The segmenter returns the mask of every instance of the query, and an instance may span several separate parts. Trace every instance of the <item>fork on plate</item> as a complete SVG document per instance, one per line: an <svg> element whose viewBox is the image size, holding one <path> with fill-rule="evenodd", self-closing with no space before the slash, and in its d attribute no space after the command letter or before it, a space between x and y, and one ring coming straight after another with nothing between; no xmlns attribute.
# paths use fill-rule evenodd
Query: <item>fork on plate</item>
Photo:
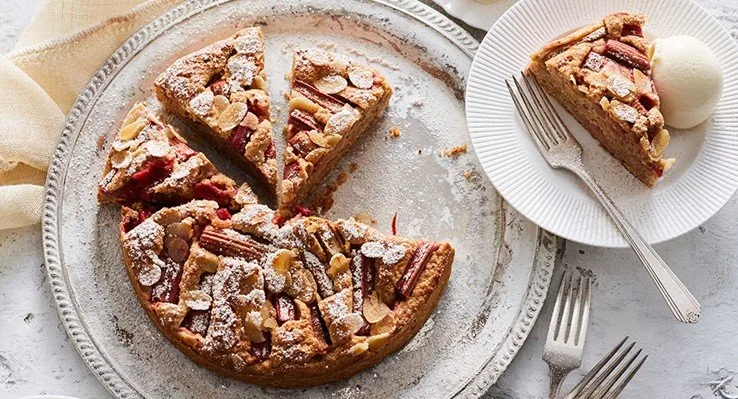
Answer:
<svg viewBox="0 0 738 399"><path fill-rule="evenodd" d="M626 218L607 194L588 172L582 161L582 147L572 135L555 110L553 106L534 78L530 78L521 73L519 80L512 76L513 86L507 79L505 82L520 116L538 149L551 167L567 169L582 179L594 194L623 235L645 267L676 318L681 322L694 323L698 321L701 309L700 304L657 253L643 238Z"/></svg>
<svg viewBox="0 0 738 399"><path fill-rule="evenodd" d="M565 272L562 277L553 312L544 349L543 360L549 364L550 372L550 378L549 399L556 399L564 378L574 369L578 368L581 364L588 322L591 296L591 278L581 272L576 285L573 272Z"/></svg>

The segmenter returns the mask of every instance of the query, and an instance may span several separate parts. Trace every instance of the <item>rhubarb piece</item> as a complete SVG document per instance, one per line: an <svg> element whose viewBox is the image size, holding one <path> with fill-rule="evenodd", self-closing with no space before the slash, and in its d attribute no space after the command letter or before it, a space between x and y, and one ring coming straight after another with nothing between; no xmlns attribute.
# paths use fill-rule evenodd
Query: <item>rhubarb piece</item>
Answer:
<svg viewBox="0 0 738 399"><path fill-rule="evenodd" d="M425 269L428 262L438 247L438 243L423 242L413 255L405 271L396 286L396 290L399 296L403 299L408 299L411 295L422 273Z"/></svg>
<svg viewBox="0 0 738 399"><path fill-rule="evenodd" d="M316 336L327 348L331 343L330 338L327 327L324 322L319 309L317 303L310 304L310 317L311 325L314 331Z"/></svg>
<svg viewBox="0 0 738 399"><path fill-rule="evenodd" d="M314 103L332 112L339 112L344 106L345 102L329 94L321 92L319 89L306 82L296 79L293 83L293 90L300 94Z"/></svg>
<svg viewBox="0 0 738 399"><path fill-rule="evenodd" d="M286 322L295 319L295 308L294 301L289 297L285 295L276 295L273 300L273 306L276 312L276 321L280 326Z"/></svg>
<svg viewBox="0 0 738 399"><path fill-rule="evenodd" d="M182 57L169 66L155 81L156 96L166 108L192 126L196 131L212 141L229 154L256 178L268 186L271 191L276 194L277 176L277 166L276 153L273 149L272 128L270 110L270 99L266 86L266 74L264 68L264 43L261 28L255 27L241 30L228 38L214 43Z"/></svg>
<svg viewBox="0 0 738 399"><path fill-rule="evenodd" d="M246 236L240 235L238 237L233 234L228 234L222 230L218 230L211 227L206 227L202 233L199 243L205 249L216 254L225 256L242 257L246 259L260 259L266 254L267 248L262 244L250 239Z"/></svg>
<svg viewBox="0 0 738 399"><path fill-rule="evenodd" d="M374 261L360 253L357 253L351 260L350 266L352 275L354 296L353 297L354 311L361 312L363 308L364 298L366 298L373 292L374 286Z"/></svg>
<svg viewBox="0 0 738 399"><path fill-rule="evenodd" d="M627 65L643 71L646 71L650 69L650 64L647 56L635 48L625 43L610 39L606 42L605 49L605 53L611 57Z"/></svg>
<svg viewBox="0 0 738 399"><path fill-rule="evenodd" d="M266 340L260 343L256 343L252 342L250 347L248 353L256 359L259 364L269 359L270 354L272 349L271 342L271 336L268 332L264 334Z"/></svg>
<svg viewBox="0 0 738 399"><path fill-rule="evenodd" d="M525 74L533 75L544 90L553 97L616 159L632 174L651 189L665 172L674 164L675 160L662 157L670 135L663 127L658 91L651 81L651 72L647 53L648 43L643 36L645 17L639 14L618 13L607 16L597 23L550 42L532 56ZM600 32L596 40L586 40L594 32Z"/></svg>

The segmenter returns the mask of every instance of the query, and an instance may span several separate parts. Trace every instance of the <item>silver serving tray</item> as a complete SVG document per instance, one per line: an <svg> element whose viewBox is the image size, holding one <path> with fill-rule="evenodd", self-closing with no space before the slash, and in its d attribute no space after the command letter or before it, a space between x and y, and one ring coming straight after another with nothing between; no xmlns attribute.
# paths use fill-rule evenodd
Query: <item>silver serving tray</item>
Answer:
<svg viewBox="0 0 738 399"><path fill-rule="evenodd" d="M365 135L336 169L348 171L352 162L359 167L334 194L335 204L327 216L333 218L365 213L375 217L378 229L389 232L392 216L397 212L399 234L452 241L457 251L452 277L440 304L422 330L408 345L375 367L345 381L299 391L300 397L474 397L482 395L507 367L526 338L542 306L550 280L556 247L553 237L537 228L506 205L484 176L472 151L453 159L441 155L442 149L469 142L464 115L463 89L477 42L450 20L415 0L359 1L204 0L184 3L139 30L113 54L83 90L69 115L49 169L43 223L44 256L53 293L65 328L92 371L117 398L222 398L290 395L293 391L266 389L219 376L195 365L159 335L137 303L123 266L117 235L119 211L115 206L98 206L94 194L108 148L123 116L135 101L153 102L151 81L175 58L246 26L263 25L268 48L266 62L276 121L284 121L285 74L289 69L294 46L318 45L344 52L381 70L397 90L375 133ZM237 179L246 178L224 157L193 138L194 146L201 149L224 171ZM396 126L401 129L401 137L387 140L384 133Z"/></svg>

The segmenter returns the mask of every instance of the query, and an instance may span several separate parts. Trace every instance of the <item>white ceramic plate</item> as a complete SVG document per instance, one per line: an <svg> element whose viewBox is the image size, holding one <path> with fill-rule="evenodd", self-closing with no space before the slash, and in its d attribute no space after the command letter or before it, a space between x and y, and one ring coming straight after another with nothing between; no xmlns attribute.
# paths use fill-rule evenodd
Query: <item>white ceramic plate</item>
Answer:
<svg viewBox="0 0 738 399"><path fill-rule="evenodd" d="M437 4L443 8L447 13L478 29L489 30L501 15L511 6L517 1L515 0L488 0L484 2L476 0L432 0Z"/></svg>
<svg viewBox="0 0 738 399"><path fill-rule="evenodd" d="M584 148L584 163L649 243L656 243L676 237L698 226L720 209L738 188L738 51L732 38L707 11L688 0L643 1L639 0L580 1L560 0L522 0L502 16L486 36L475 57L467 87L467 119L474 148L485 171L499 192L512 206L539 226L564 238L594 246L623 247L626 243L599 204L579 180L565 170L552 170L538 152L516 113L503 79L519 73L527 64L529 55L552 39L595 21L612 12L627 11L645 13L649 18L645 34L654 38L682 34L695 36L707 44L719 59L725 75L723 95L712 118L691 131L671 130L671 141L664 156L677 158L676 166L651 190L638 181L600 147L595 140L560 107L559 111L572 132Z"/></svg>

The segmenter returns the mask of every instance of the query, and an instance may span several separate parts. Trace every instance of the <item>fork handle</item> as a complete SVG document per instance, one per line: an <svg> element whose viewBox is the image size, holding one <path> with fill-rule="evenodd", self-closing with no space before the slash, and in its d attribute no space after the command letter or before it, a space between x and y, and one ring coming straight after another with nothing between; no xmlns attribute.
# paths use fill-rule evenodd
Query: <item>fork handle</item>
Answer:
<svg viewBox="0 0 738 399"><path fill-rule="evenodd" d="M570 372L565 370L559 369L554 369L553 367L549 367L549 375L550 379L549 392L549 399L556 399L560 391L561 385L565 378Z"/></svg>
<svg viewBox="0 0 738 399"><path fill-rule="evenodd" d="M589 187L603 206L645 267L674 315L680 321L686 323L696 323L700 317L701 307L696 299L656 252L635 229L597 182L582 168L577 168L573 170Z"/></svg>

